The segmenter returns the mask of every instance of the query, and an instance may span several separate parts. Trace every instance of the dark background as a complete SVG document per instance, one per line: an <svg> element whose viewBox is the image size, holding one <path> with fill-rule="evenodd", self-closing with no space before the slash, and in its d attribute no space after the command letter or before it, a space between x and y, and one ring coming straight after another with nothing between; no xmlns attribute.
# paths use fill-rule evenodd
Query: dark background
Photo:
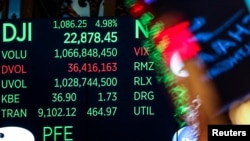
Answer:
<svg viewBox="0 0 250 141"><path fill-rule="evenodd" d="M117 104L123 112L119 112L115 118L89 117L82 115L85 118L77 118L73 120L69 118L61 119L38 119L35 114L26 119L0 119L0 127L15 125L16 126L24 126L29 129L35 134L38 141L40 141L42 127L46 125L60 125L65 123L75 125L74 136L76 140L88 140L92 141L103 140L111 140L109 141L122 140L127 141L143 140L147 141L151 140L166 141L170 141L174 133L179 127L173 116L174 112L171 103L168 98L166 90L154 80L154 86L149 88L154 90L157 95L156 100L152 104L157 115L152 117L135 117L131 115L132 105L146 104L144 103L136 103L124 95L121 95L121 100ZM201 53L216 54L211 48L211 44L218 39L223 39L234 42L236 41L228 37L227 31L235 31L235 25L241 24L242 20L248 13L244 1L238 0L233 0L229 1L225 0L159 0L152 5L158 15L174 9L183 11L191 22L198 17L205 19L205 24L199 30L195 31L195 35L206 32L211 32L222 26L239 10L243 10L243 13L233 22L219 33L209 40L200 43L202 49ZM69 7L62 9L61 8L64 1L68 7L71 1L55 0L22 0L20 4L20 10L15 14L9 14L16 10L8 8L12 0L0 0L1 14L2 22L12 19L33 19L37 26L47 25L46 20L57 18L62 18L66 15L72 18L79 18L79 15L73 14ZM220 95L221 95L223 104L222 111L226 112L229 104L242 97L248 94L249 90L249 58L248 56L241 60L232 68L224 72L213 78ZM48 47L57 45L53 42L54 38L46 37L46 42L41 42L38 37L32 45L38 47L39 50L30 50L37 53L32 56L37 59L31 61L31 68L38 64L47 68L37 68L33 70L33 74L26 77L31 81L28 83L32 84L35 76L39 83L46 84L46 87L50 87L46 79L51 79L53 73L49 72L50 67L56 66L57 62L50 62L50 58L45 58L39 53L54 50ZM119 32L126 34L118 36L122 41L118 44L122 46L120 52L124 52L117 61L125 66L121 66L125 71L119 72L119 78L124 81L122 86L118 86L118 91L122 91L126 89L129 94L130 86L125 86L127 77L132 81L131 75L138 75L138 74L126 65L139 58L132 58L132 51L127 51L126 47L132 44L140 46L140 41L128 37L132 36L134 30L132 23L121 22L122 27L131 27L130 32L123 28L119 28ZM25 107L30 106L32 112L35 113L37 108L47 105L48 103L43 102L50 99L42 94L52 90L43 89L43 85L35 85L30 89L31 97L23 98L28 101L21 106ZM124 17L131 19L129 9L125 7L122 0L111 0L104 6L113 5L105 9L104 16ZM238 49L242 48L249 43L247 35L242 42L237 42L237 46L221 57L212 63L206 62L208 69L212 68L217 63L233 55ZM91 17L98 17L98 11L101 0L90 0L91 8ZM39 36L39 32L44 36L50 35L53 37L58 33L53 33L51 29L41 28L38 27L35 31L35 36ZM86 94L82 99L90 102L84 106L86 107L94 105L98 105L96 99ZM87 93L96 90L92 89L84 91ZM139 75L144 75L148 75L147 71ZM1 107L8 107L8 105L1 105ZM54 72L59 71L59 66ZM203 37L208 39L208 35ZM61 76L66 75L62 72ZM44 74L49 77L43 77ZM63 107L68 105L59 105ZM46 19L41 21L38 19ZM14 43L9 46L16 45ZM123 58L127 58L126 62ZM147 58L140 58L143 60ZM42 70L46 72L39 72ZM9 76L3 76L6 78Z"/></svg>

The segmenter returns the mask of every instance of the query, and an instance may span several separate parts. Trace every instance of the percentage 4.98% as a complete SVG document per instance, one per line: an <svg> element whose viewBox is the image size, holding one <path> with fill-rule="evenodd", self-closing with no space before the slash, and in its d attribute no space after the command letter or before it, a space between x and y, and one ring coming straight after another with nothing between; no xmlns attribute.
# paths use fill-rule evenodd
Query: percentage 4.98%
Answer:
<svg viewBox="0 0 250 141"><path fill-rule="evenodd" d="M109 27L109 28L112 27L118 27L118 24L116 19L101 19L103 20L98 19L95 24L96 27L104 28Z"/></svg>

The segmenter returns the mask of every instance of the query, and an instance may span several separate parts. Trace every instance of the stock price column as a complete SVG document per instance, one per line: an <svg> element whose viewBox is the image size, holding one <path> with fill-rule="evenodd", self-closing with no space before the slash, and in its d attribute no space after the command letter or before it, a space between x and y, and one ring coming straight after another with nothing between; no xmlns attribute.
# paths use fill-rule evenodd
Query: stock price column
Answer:
<svg viewBox="0 0 250 141"><path fill-rule="evenodd" d="M95 36L88 31L89 26L87 18L81 18L79 19L63 19L49 20L50 23L46 35L47 35L46 42L42 43L46 50L42 50L39 52L47 52L47 54L43 54L44 61L46 67L45 71L47 71L48 90L46 98L40 98L47 102L47 103L40 106L37 110L38 117L44 121L43 124L42 137L43 141L58 140L71 140L86 139L86 128L85 124L86 118L84 114L88 94L87 89L91 84L90 79L88 76L87 64L88 56L87 52L89 44L91 44ZM37 35L38 39L42 35ZM45 77L40 79L46 79Z"/></svg>
<svg viewBox="0 0 250 141"><path fill-rule="evenodd" d="M43 127L43 138L49 140L54 138L61 139L77 140L81 139L90 140L96 140L88 137L92 133L90 129L94 129L96 134L97 127L91 124L91 120L98 121L102 121L99 126L106 121L106 120L116 116L118 109L117 102L119 98L118 85L119 81L118 79L119 61L118 57L119 51L118 41L121 37L118 29L119 23L117 19L107 18L89 18L85 19L78 19L56 20L53 21L53 30L50 34L55 31L56 39L50 42L50 54L54 53L52 58L47 62L53 64L48 68L53 68L51 75L49 76L53 91L51 93L51 100L55 106L47 108L39 108L38 111L39 117L46 118L55 117L57 124L60 118L62 119L61 126L47 126ZM67 128L67 131L57 137L56 129L57 130L63 130ZM64 135L63 134L68 135L66 139Z"/></svg>
<svg viewBox="0 0 250 141"><path fill-rule="evenodd" d="M91 82L91 86L88 87L87 92L88 93L86 109L86 113L87 123L86 121L88 136L87 140L119 140L122 132L119 133L120 127L123 126L124 121L128 119L125 118L127 110L124 103L127 103L127 90L126 86L128 85L127 80L132 76L128 76L129 72L128 71L129 67L127 64L132 60L128 60L129 44L133 44L132 38L133 32L133 20L128 18L91 18L88 23L92 25L88 30L96 35L92 44L89 44L88 48L88 67L89 73L87 73L88 77L92 79ZM93 53L98 55L92 55Z"/></svg>
<svg viewBox="0 0 250 141"><path fill-rule="evenodd" d="M133 19L129 25L126 24L127 18L122 19L110 18L87 18L87 20L82 22L80 29L75 19L67 21L63 20L55 20L53 29L59 37L57 41L63 42L63 44L56 44L57 47L51 50L54 54L54 65L50 67L55 69L56 63L62 64L56 68L56 70L51 77L53 82L54 89L59 90L54 92L53 93L53 98L56 102L55 103L67 101L67 93L71 99L71 103L67 102L67 105L75 105L76 108L74 114L71 111L70 116L65 116L70 119L71 115L76 117L71 121L75 138L80 139L78 138L89 140L98 140L95 138L102 138L105 136L110 139L114 138L108 133L103 132L111 127L118 125L120 119L118 113L121 112L120 107L122 102L119 96L124 95L124 90L120 87L126 84L121 81L120 77L127 74L120 70L127 70L126 66L123 62L127 50L126 48L129 43L128 34L126 34L126 30L122 29L124 26L132 27ZM62 25L67 25L71 28L62 28ZM48 135L50 135L50 129L48 129ZM117 119L117 123L112 122ZM68 108L66 113L68 114Z"/></svg>
<svg viewBox="0 0 250 141"><path fill-rule="evenodd" d="M89 29L88 35L91 36L93 35L92 41L89 42L86 52L87 58L87 64L81 64L84 69L86 69L87 74L88 78L87 82L88 86L87 92L88 94L88 102L86 114L88 118L103 117L111 117L116 116L118 109L116 103L119 98L119 93L117 87L119 83L118 72L120 68L120 63L118 57L120 55L119 38L121 38L121 31L118 30L119 24L117 19L113 18L92 18L89 20L89 24L92 25Z"/></svg>

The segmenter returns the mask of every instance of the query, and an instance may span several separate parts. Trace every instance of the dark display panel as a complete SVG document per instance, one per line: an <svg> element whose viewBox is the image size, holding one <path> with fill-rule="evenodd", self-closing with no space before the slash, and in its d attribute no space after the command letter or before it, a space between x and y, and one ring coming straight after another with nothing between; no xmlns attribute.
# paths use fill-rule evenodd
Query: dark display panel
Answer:
<svg viewBox="0 0 250 141"><path fill-rule="evenodd" d="M126 17L100 17L98 18L82 18L15 20L7 20L1 21L0 33L1 67L1 74L0 133L7 131L9 132L0 135L0 137L10 137L21 140L25 133L32 133L36 141L56 141L63 140L67 141L80 140L92 141L101 140L108 140L112 141L119 140L148 140L168 141L172 140L174 133L180 128L174 117L174 108L165 87L156 82L154 64L153 60L148 60L149 52L142 46L141 41L144 37L146 29L133 19ZM198 56L208 67L207 74L214 82L221 98L223 105L219 111L226 112L232 103L248 95L249 91L249 34L249 13L244 2L235 0L225 4L223 0L196 2L189 5L190 27L202 49Z"/></svg>
<svg viewBox="0 0 250 141"><path fill-rule="evenodd" d="M35 137L36 141L75 140L145 140L170 140L178 127L173 117L173 111L171 107L171 103L166 96L164 88L157 83L154 76L154 62L147 59L148 55L147 50L140 45L139 36L143 35L143 29L131 18L78 18L74 19L13 20L1 22L1 37L2 41L1 46L1 127L17 126L29 130Z"/></svg>

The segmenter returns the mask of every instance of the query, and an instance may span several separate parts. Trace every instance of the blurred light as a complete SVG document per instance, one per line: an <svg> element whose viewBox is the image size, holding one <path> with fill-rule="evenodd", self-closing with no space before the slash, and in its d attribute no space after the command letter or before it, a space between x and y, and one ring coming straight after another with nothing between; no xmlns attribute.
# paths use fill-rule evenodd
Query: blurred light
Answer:
<svg viewBox="0 0 250 141"><path fill-rule="evenodd" d="M193 129L191 126L186 126L182 128L177 131L174 135L172 139L172 141L198 141L197 137L195 137L195 135L193 133L194 130Z"/></svg>
<svg viewBox="0 0 250 141"><path fill-rule="evenodd" d="M168 28L163 29L158 35L154 38L156 45L159 45L166 36L168 37L168 42L170 43L167 43L162 53L165 61L168 64L166 65L170 65L170 61L172 56L174 52L178 51L179 54L182 61L185 61L197 56L197 55L200 50L200 48L198 44L195 40L191 40L194 38L193 35L189 29L189 23L190 22L186 21Z"/></svg>
<svg viewBox="0 0 250 141"><path fill-rule="evenodd" d="M194 40L196 40L201 43L206 43L216 36L223 32L224 31L229 27L235 22L237 21L239 17L243 14L244 10L240 10L238 11L225 22L219 26L219 27L212 31L200 32L195 34L195 36ZM199 21L201 22L202 20L200 17ZM206 22L206 20L202 21L205 22ZM206 23L201 23L204 24ZM194 30L193 28L192 30Z"/></svg>
<svg viewBox="0 0 250 141"><path fill-rule="evenodd" d="M151 4L157 0L145 0L143 1L147 4Z"/></svg>
<svg viewBox="0 0 250 141"><path fill-rule="evenodd" d="M170 60L170 68L172 72L176 75L180 77L188 77L189 75L189 73L185 70L184 69L184 65L183 61L182 61L180 56L177 50L176 52L174 52Z"/></svg>
<svg viewBox="0 0 250 141"><path fill-rule="evenodd" d="M24 128L19 127L9 126L10 127L6 127L0 128L0 132L2 137L0 140L7 141L35 141L34 135L28 130Z"/></svg>
<svg viewBox="0 0 250 141"><path fill-rule="evenodd" d="M142 3L138 3L140 2L136 3L135 4L131 6L131 10L130 11L132 16L136 18L140 17L141 16L146 12L145 7L146 6Z"/></svg>
<svg viewBox="0 0 250 141"><path fill-rule="evenodd" d="M9 5L8 9L9 9L8 15L8 19L16 18L20 18L21 4L21 0L9 0Z"/></svg>
<svg viewBox="0 0 250 141"><path fill-rule="evenodd" d="M247 8L250 13L250 0L244 0Z"/></svg>
<svg viewBox="0 0 250 141"><path fill-rule="evenodd" d="M229 111L229 115L230 119L233 124L250 124L250 110L249 112L250 106L250 99L248 98L246 99L236 101L234 104L233 103Z"/></svg>
<svg viewBox="0 0 250 141"><path fill-rule="evenodd" d="M207 20L203 17L197 17L192 21L192 25L189 27L190 31L195 32L196 31L205 25L206 21Z"/></svg>
<svg viewBox="0 0 250 141"><path fill-rule="evenodd" d="M136 0L125 0L124 3L124 5L128 8L129 8L134 4L136 3Z"/></svg>
<svg viewBox="0 0 250 141"><path fill-rule="evenodd" d="M72 0L71 6L80 17L90 17L91 13L90 15L90 5L88 1L82 1L85 2L85 7L81 7L83 6L79 5L78 0Z"/></svg>

